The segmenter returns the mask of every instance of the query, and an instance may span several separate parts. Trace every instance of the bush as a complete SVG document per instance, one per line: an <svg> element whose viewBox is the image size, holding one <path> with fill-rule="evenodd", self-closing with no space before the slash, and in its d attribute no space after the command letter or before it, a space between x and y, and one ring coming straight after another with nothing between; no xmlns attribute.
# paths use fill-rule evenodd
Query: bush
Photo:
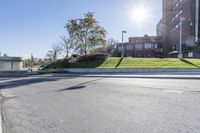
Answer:
<svg viewBox="0 0 200 133"><path fill-rule="evenodd" d="M108 54L88 54L90 55L85 55L81 56L78 58L78 62L84 62L91 61L95 61L105 59L110 55Z"/></svg>
<svg viewBox="0 0 200 133"><path fill-rule="evenodd" d="M69 59L60 59L62 60L57 60L57 61L50 64L49 64L42 69L42 70L49 69L55 69L66 68L70 66L69 62L68 64Z"/></svg>

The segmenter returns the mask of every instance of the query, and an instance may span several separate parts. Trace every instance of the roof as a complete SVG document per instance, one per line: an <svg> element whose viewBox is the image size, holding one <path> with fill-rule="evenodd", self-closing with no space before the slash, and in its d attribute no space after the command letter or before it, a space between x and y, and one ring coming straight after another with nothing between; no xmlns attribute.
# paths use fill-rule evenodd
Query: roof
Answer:
<svg viewBox="0 0 200 133"><path fill-rule="evenodd" d="M0 61L23 61L23 58L21 57L9 57L5 56L7 57L4 56L2 57L0 57Z"/></svg>
<svg viewBox="0 0 200 133"><path fill-rule="evenodd" d="M161 41L161 37L159 36L148 36L146 35L142 37L131 37L129 38L129 42L134 42L138 43L142 42L146 42L159 43Z"/></svg>

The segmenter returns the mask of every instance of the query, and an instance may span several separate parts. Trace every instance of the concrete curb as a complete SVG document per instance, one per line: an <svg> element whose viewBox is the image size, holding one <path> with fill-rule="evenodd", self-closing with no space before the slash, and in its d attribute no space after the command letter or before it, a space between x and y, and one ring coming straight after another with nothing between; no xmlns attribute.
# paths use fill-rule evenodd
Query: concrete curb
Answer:
<svg viewBox="0 0 200 133"><path fill-rule="evenodd" d="M85 75L83 76L79 76L82 77L103 77L118 78L146 78L161 79L200 79L200 75Z"/></svg>
<svg viewBox="0 0 200 133"><path fill-rule="evenodd" d="M3 133L3 114L2 103L3 97L4 96L0 95L0 105L1 103L0 108L0 112L1 110L0 115L0 133Z"/></svg>
<svg viewBox="0 0 200 133"><path fill-rule="evenodd" d="M110 73L104 74L91 74L75 73L67 73L61 72L63 73L50 73L42 74L45 78L45 76L49 76L56 77L56 76L63 77L89 77L87 78L93 77L98 78L102 77L107 78L143 78L160 79L198 79L199 81L200 77L200 73L198 74L173 74L175 75L171 74L114 74ZM36 76L36 77L41 74L36 74L38 75L33 75L31 76Z"/></svg>
<svg viewBox="0 0 200 133"><path fill-rule="evenodd" d="M68 69L64 69L63 71L65 72L76 73L146 73L161 72L200 72L200 69L119 69L121 68L115 69L111 69L107 68L109 69L94 68L90 69L91 68L76 68L78 69L74 68L70 69L72 68Z"/></svg>

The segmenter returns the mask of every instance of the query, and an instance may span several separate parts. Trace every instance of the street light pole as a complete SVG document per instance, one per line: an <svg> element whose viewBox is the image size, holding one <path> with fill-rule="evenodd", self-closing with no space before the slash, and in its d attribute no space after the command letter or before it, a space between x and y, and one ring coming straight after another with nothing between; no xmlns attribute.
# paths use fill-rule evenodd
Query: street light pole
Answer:
<svg viewBox="0 0 200 133"><path fill-rule="evenodd" d="M189 17L189 19L186 19L182 17L180 17L180 38L179 51L178 58L181 59L183 58L182 50L183 36L183 21L187 20L191 22L190 24L192 27L193 23L192 21Z"/></svg>
<svg viewBox="0 0 200 133"><path fill-rule="evenodd" d="M122 52L121 56L123 59L124 55L124 33L128 33L126 31L122 31Z"/></svg>
<svg viewBox="0 0 200 133"><path fill-rule="evenodd" d="M184 19L183 17L180 17L180 37L179 50L178 58L181 59L183 58L182 49L182 27Z"/></svg>

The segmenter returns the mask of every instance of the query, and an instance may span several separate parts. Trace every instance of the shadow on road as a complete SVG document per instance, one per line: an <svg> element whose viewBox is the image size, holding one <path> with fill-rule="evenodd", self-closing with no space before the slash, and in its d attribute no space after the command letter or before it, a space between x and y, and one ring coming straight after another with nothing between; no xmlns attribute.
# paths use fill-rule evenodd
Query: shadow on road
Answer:
<svg viewBox="0 0 200 133"><path fill-rule="evenodd" d="M31 78L29 79L23 79L11 81L4 82L0 84L0 90L4 89L8 89L21 86L33 84L44 82L48 82L55 81L58 79L48 78Z"/></svg>
<svg viewBox="0 0 200 133"><path fill-rule="evenodd" d="M73 86L68 88L60 90L58 91L60 92L70 90L77 90L87 87L85 86Z"/></svg>
<svg viewBox="0 0 200 133"><path fill-rule="evenodd" d="M63 79L69 79L81 77L84 77L84 75L67 76L63 74L64 75L54 74L52 75L37 77L29 77L21 79L22 78L18 79L17 79L10 81L1 82L0 85L0 90L7 89L9 89L22 86L34 84L45 82L50 82L57 81ZM111 76L107 76L105 77L93 80L78 84L74 86L60 90L57 91L61 92L59 91L74 90L81 89L86 87L85 85L96 81L105 79L106 78L110 77Z"/></svg>
<svg viewBox="0 0 200 133"><path fill-rule="evenodd" d="M69 90L75 90L82 89L86 87L85 85L89 84L90 83L91 83L105 79L111 77L109 76L101 78L93 80L92 80L78 84L74 86L63 89L58 91L59 92L61 92Z"/></svg>

